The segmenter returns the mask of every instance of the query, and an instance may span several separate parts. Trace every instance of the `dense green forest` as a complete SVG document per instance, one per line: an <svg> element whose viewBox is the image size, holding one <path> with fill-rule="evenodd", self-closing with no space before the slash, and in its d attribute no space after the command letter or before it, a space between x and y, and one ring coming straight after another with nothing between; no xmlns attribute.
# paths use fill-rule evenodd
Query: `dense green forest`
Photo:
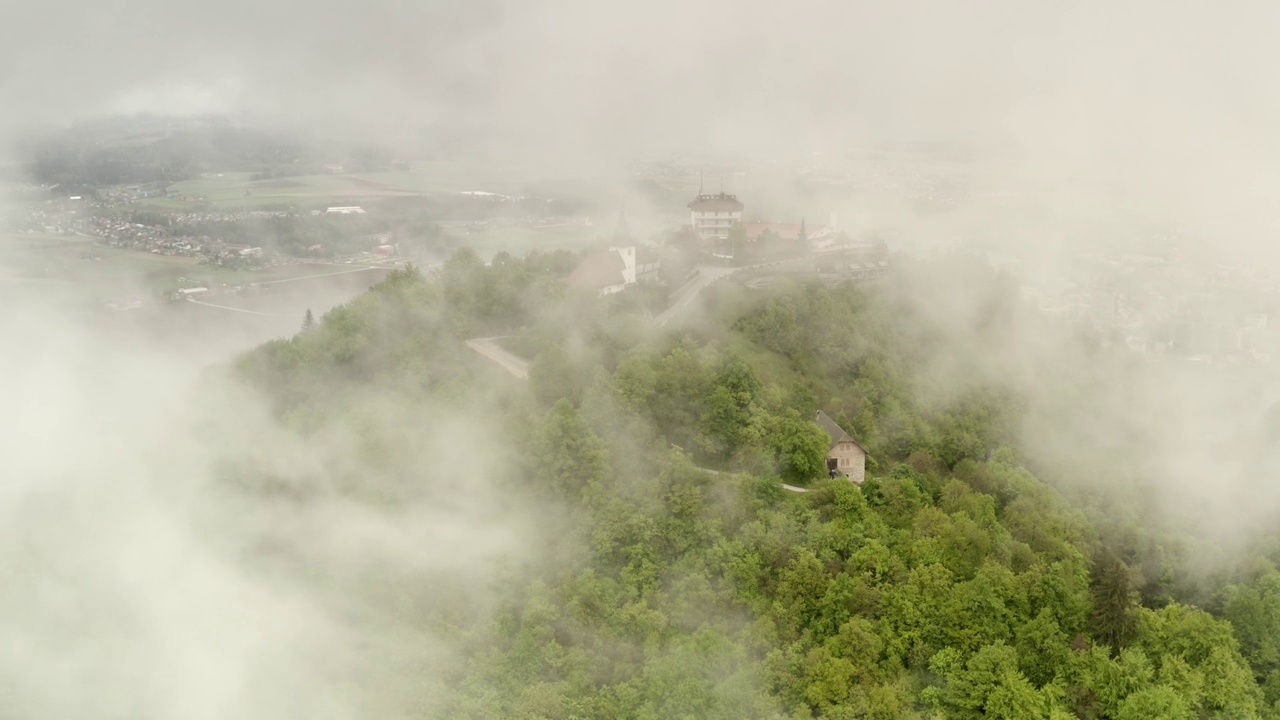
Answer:
<svg viewBox="0 0 1280 720"><path fill-rule="evenodd" d="M237 361L236 374L271 399L271 409L292 432L325 448L339 432L355 437L343 449L355 455L336 490L361 503L392 503L415 492L430 452L409 440L416 428L463 414L485 418L474 452L500 458L503 495L539 519L542 549L521 566L496 569L486 602L423 600L420 621L455 638L458 659L388 716L472 718L1114 718L1119 719L1280 718L1280 577L1271 554L1259 551L1208 581L1177 561L1195 539L1137 520L1134 499L1044 483L1017 430L1032 398L1002 380L1002 369L939 361L1012 332L1017 311L1008 283L972 262L900 263L898 280L880 285L786 283L764 290L722 286L704 314L664 333L646 320L645 302L626 293L606 299L572 295L555 278L564 270L545 255L484 264L462 250L432 279L405 269L291 338L267 344ZM975 323L958 331L909 298L913 283L931 283L941 274L975 280L951 285L988 288L971 307ZM810 418L824 409L868 448L868 479L861 485L825 478L826 435ZM511 349L534 358L528 383L512 378L465 349L466 337L506 335ZM247 493L279 494L269 475L235 472ZM809 487L807 494L783 491L781 480ZM395 424L367 421L391 413ZM1055 479L1071 471L1045 466Z"/></svg>

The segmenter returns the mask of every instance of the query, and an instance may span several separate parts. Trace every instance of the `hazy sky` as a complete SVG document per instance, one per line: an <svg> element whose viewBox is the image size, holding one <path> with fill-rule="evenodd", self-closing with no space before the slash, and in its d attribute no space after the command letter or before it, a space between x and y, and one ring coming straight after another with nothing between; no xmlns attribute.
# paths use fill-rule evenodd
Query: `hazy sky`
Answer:
<svg viewBox="0 0 1280 720"><path fill-rule="evenodd" d="M62 117L107 109L218 110L277 113L298 121L336 115L367 127L438 122L474 124L517 139L550 138L559 144L679 146L685 144L824 146L866 141L955 139L1020 146L1054 154L1081 151L1127 161L1194 141L1202 148L1260 139L1275 117L1279 93L1269 71L1280 54L1272 41L1279 11L1274 3L1255 1L1211 6L1194 2L1058 2L1014 0L868 2L727 0L630 2L454 0L415 2L385 0L320 7L295 0L171 3L158 0L120 0L111 4L57 0L13 5L0 13L0 66L10 69L0 82L9 117Z"/></svg>
<svg viewBox="0 0 1280 720"><path fill-rule="evenodd" d="M1280 192L1280 147L1273 138L1280 107L1275 37L1280 6L1260 0L1227 3L1010 0L872 2L727 0L629 2L460 0L417 2L387 0L322 6L290 0L232 0L217 4L132 0L105 3L53 0L43 3L8 3L0 17L0 129L109 111L231 111L364 139L440 139L423 127L465 134L496 153L570 170L674 152L796 153L944 141L975 148L981 157L1019 158L1031 173L1051 184L1107 186L1140 214L1162 216L1176 211L1201 228L1255 249L1271 243L1271 198Z"/></svg>

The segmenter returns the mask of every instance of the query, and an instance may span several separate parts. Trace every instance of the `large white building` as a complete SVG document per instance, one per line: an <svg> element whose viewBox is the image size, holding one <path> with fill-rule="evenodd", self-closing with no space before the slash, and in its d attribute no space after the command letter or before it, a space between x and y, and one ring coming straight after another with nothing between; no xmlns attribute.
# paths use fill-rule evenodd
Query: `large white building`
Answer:
<svg viewBox="0 0 1280 720"><path fill-rule="evenodd" d="M728 238L730 229L734 224L741 221L744 205L733 195L721 192L716 194L700 194L688 204L691 214L691 226L703 240L724 240Z"/></svg>

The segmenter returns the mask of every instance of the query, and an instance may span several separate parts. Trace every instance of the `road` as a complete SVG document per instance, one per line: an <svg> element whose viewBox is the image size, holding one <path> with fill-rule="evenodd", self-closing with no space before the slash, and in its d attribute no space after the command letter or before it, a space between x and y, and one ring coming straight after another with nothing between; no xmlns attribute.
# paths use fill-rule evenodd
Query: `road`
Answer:
<svg viewBox="0 0 1280 720"><path fill-rule="evenodd" d="M245 283L244 286L261 286L308 280L323 277L375 270L385 270L385 267L373 266L363 266L354 268L331 272L273 280Z"/></svg>
<svg viewBox="0 0 1280 720"><path fill-rule="evenodd" d="M706 287L718 280L736 272L739 268L714 265L700 265L696 268L698 275L678 289L672 294L669 307L655 318L655 324L660 327L666 325L670 320L689 306Z"/></svg>
<svg viewBox="0 0 1280 720"><path fill-rule="evenodd" d="M499 336L487 338L476 338L467 340L466 345L480 355L494 362L518 379L524 380L528 378L528 362L504 349L494 341L509 336Z"/></svg>
<svg viewBox="0 0 1280 720"><path fill-rule="evenodd" d="M807 493L812 491L809 489L803 488L784 483L780 483L781 487L786 490L799 493ZM710 474L717 475L722 474L722 471L699 466L695 466L697 469Z"/></svg>

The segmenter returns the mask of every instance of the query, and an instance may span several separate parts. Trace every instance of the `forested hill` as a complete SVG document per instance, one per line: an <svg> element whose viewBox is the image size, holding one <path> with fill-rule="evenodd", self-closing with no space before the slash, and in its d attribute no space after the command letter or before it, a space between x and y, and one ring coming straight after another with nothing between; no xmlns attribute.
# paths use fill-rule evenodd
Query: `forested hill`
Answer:
<svg viewBox="0 0 1280 720"><path fill-rule="evenodd" d="M242 357L236 371L270 398L277 417L322 453L334 453L333 437L347 433L340 483L291 490L295 503L310 493L341 493L353 504L381 505L443 487L466 488L475 478L445 476L416 440L461 415L483 417L483 430L461 439L476 455L499 457L501 494L538 526L537 550L519 564L471 569L491 581L450 603L446 585L408 578L391 610L407 644L423 641L414 623L448 640L452 659L438 677L401 677L379 704L380 717L534 718L1071 718L1280 718L1280 576L1263 560L1233 583L1197 595L1177 576L1149 588L1146 577L1178 572L1177 542L1152 529L1137 540L1101 528L1098 510L1036 479L1019 448L1017 430L1025 399L1001 379L1001 369L950 361L1012 329L1009 288L982 277L993 295L971 307L975 324L959 329L909 301L896 283L878 287L787 285L760 291L725 288L707 315L676 333L657 332L645 321L642 301L571 297L534 259L482 265L464 254L450 262L439 280L404 270L291 339L270 343ZM826 438L811 419L821 407L866 445L872 458L862 486L822 477ZM466 351L466 337L510 333L511 348L536 358L527 384ZM270 493L272 483L240 473L248 493ZM1159 567L1144 568L1141 549L1166 548ZM924 265L901 270L928 278L940 268ZM812 488L808 493L785 492L783 479Z"/></svg>

